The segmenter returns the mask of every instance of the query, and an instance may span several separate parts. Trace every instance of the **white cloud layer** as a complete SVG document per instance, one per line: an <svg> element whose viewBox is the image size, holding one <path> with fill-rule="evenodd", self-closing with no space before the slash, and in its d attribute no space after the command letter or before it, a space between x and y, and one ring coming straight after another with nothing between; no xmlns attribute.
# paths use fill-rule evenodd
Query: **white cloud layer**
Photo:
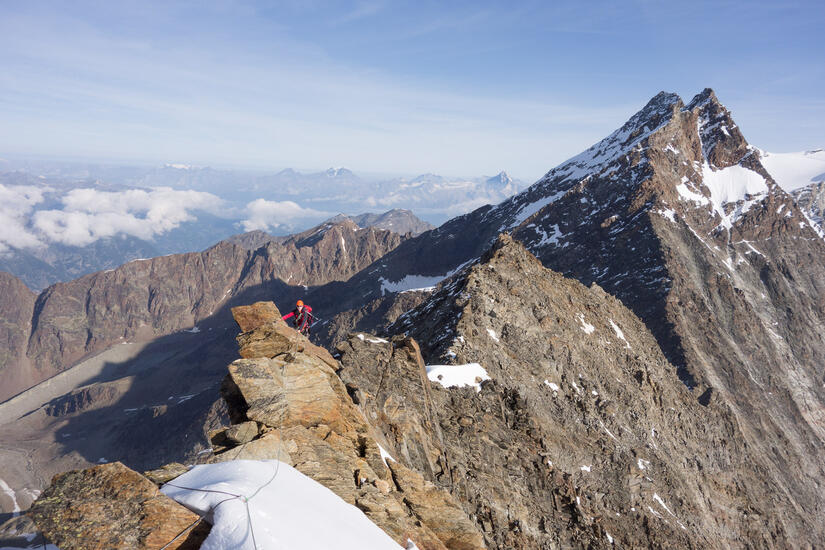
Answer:
<svg viewBox="0 0 825 550"><path fill-rule="evenodd" d="M242 225L245 231L262 230L267 230L279 227L290 226L301 220L315 220L328 216L329 213L303 207L292 201L270 201L263 199L258 199L247 204L247 219L243 220Z"/></svg>
<svg viewBox="0 0 825 550"><path fill-rule="evenodd" d="M21 248L33 248L43 244L34 233L27 229L26 222L33 207L43 201L43 190L33 186L7 186L0 183L0 254L7 253L10 247Z"/></svg>
<svg viewBox="0 0 825 550"><path fill-rule="evenodd" d="M194 220L193 210L217 212L223 201L218 197L210 193L194 191L181 191L168 188L159 188L151 190L131 190L120 192L111 192L88 189L72 189L62 200L65 208L61 210L43 210L35 212L32 218L32 226L45 240L75 246L85 246L99 239L122 233L147 240L176 228L183 222Z"/></svg>

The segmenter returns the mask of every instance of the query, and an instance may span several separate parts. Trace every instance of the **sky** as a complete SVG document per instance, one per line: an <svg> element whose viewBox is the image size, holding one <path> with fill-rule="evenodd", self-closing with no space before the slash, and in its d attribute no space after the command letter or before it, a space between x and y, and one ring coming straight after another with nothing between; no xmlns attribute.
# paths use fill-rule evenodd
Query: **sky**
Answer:
<svg viewBox="0 0 825 550"><path fill-rule="evenodd" d="M666 2L649 0L622 2L429 2L291 0L258 2L220 0L181 2L40 1L0 1L0 157L36 157L136 163L184 163L205 166L313 170L342 165L360 173L413 174L433 172L449 176L474 176L505 171L528 182L609 134L662 89L680 94L686 102L705 87L712 87L752 144L775 153L825 147L825 66L821 36L825 15L824 2Z"/></svg>

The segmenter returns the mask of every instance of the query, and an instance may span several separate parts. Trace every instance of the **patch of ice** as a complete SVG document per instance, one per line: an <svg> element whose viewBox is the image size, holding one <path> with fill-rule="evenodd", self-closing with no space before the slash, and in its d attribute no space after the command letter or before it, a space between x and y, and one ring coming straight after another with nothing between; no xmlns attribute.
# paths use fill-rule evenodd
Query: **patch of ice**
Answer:
<svg viewBox="0 0 825 550"><path fill-rule="evenodd" d="M641 458L637 458L637 467L641 470L645 470L649 466L650 462Z"/></svg>
<svg viewBox="0 0 825 550"><path fill-rule="evenodd" d="M399 545L365 516L361 510L347 503L327 488L299 472L287 464L272 460L258 461L238 460L219 464L197 465L188 472L162 487L161 491L198 514L211 514L212 529L200 548L204 550L217 550L229 548L237 550L254 550L255 545L259 548L318 550L351 550L367 548L397 549ZM324 529L317 529L318 517L324 518ZM239 496L233 498L225 493Z"/></svg>
<svg viewBox="0 0 825 550"><path fill-rule="evenodd" d="M581 471L590 472L591 472L591 466L593 465L582 465L580 468Z"/></svg>
<svg viewBox="0 0 825 550"><path fill-rule="evenodd" d="M614 540L612 536L606 531L605 532L606 537L611 545L612 544L614 543Z"/></svg>
<svg viewBox="0 0 825 550"><path fill-rule="evenodd" d="M489 328L488 327L487 332L491 339L498 343L499 341L499 339L496 334L495 331Z"/></svg>
<svg viewBox="0 0 825 550"><path fill-rule="evenodd" d="M481 391L481 381L490 380L490 377L484 368L478 363L470 363L462 365L430 365L426 366L427 375L429 380L439 383L446 388L471 386L475 388L477 393Z"/></svg>
<svg viewBox="0 0 825 550"><path fill-rule="evenodd" d="M190 329L182 331L185 332L195 334L201 332L199 328L195 325Z"/></svg>

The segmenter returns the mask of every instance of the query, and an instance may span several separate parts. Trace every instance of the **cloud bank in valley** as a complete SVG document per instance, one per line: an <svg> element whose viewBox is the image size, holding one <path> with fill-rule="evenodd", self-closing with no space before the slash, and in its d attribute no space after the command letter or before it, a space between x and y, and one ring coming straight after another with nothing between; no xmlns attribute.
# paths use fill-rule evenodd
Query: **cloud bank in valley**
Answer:
<svg viewBox="0 0 825 550"><path fill-rule="evenodd" d="M197 220L197 212L207 212L223 217L230 213L234 213L244 231L284 228L290 229L302 224L313 223L331 214L319 210L303 207L294 201L273 201L258 199L233 212L224 200L212 193L163 187L145 190L106 191L90 188L73 189L59 197L51 196L56 192L48 187L0 185L0 254L8 254L11 249L35 249L54 244L83 247L102 239L120 235L128 235L147 241L178 228L181 224ZM58 199L61 208L42 208L46 199Z"/></svg>
<svg viewBox="0 0 825 550"><path fill-rule="evenodd" d="M33 213L32 220L33 228L48 241L73 246L86 246L99 239L113 236L121 233L148 240L178 227L181 223L194 220L193 210L217 212L224 201L210 193L194 191L182 191L165 188L146 190L135 189L119 192L102 191L86 188L70 190L62 199L63 209L43 210Z"/></svg>
<svg viewBox="0 0 825 550"><path fill-rule="evenodd" d="M31 230L27 229L27 220L34 206L43 201L43 190L33 186L7 186L0 183L0 254L7 253L11 247L18 248L33 248L43 244L40 240Z"/></svg>
<svg viewBox="0 0 825 550"><path fill-rule="evenodd" d="M300 221L317 220L330 215L330 213L303 207L292 201L271 201L263 199L258 199L247 204L246 209L246 219L242 221L242 226L245 231L261 230L265 231L279 227L288 227Z"/></svg>

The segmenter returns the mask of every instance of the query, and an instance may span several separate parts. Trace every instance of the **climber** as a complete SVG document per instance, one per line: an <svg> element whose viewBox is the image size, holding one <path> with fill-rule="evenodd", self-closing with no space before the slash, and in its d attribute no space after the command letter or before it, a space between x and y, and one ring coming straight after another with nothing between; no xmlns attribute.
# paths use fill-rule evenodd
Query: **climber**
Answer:
<svg viewBox="0 0 825 550"><path fill-rule="evenodd" d="M293 324L296 329L297 330L306 336L309 336L312 323L315 319L311 312L312 312L311 306L305 305L302 300L298 300L296 304L296 308L282 317L283 321L295 316Z"/></svg>

